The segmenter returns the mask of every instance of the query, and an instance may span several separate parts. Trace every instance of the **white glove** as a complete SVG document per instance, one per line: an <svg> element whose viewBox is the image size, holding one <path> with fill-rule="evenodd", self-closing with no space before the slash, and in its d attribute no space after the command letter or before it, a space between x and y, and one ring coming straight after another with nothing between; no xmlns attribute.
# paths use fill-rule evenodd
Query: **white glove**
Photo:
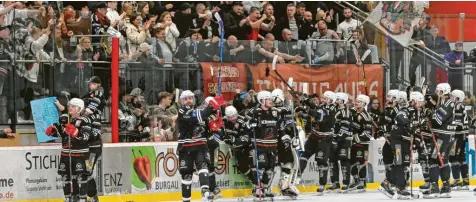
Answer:
<svg viewBox="0 0 476 202"><path fill-rule="evenodd" d="M87 107L85 111L86 115L90 115L93 114L92 110L88 108Z"/></svg>
<svg viewBox="0 0 476 202"><path fill-rule="evenodd" d="M292 143L292 147L295 148L299 147L300 145L300 140L297 138L293 138Z"/></svg>

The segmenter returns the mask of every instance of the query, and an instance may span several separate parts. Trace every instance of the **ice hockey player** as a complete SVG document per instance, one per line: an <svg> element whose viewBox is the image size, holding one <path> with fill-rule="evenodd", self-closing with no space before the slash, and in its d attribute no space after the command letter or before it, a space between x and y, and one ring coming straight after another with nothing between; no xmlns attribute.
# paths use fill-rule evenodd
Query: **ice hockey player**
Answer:
<svg viewBox="0 0 476 202"><path fill-rule="evenodd" d="M283 92L281 89L276 89L272 91L272 100L275 106L273 109L280 112L280 115L278 124L279 128L278 132L279 136L278 143L278 162L281 168L281 175L279 183L279 187L283 196L292 198L296 198L299 193L298 189L293 185L296 178L297 174L299 168L296 167L299 160L297 156L295 148L299 146L299 141L296 130L297 131L295 123L292 112L290 106L285 106L285 100Z"/></svg>
<svg viewBox="0 0 476 202"><path fill-rule="evenodd" d="M335 103L337 108L336 119L334 130L334 136L333 138L331 152L329 162L330 160L330 170L331 176L332 186L327 189L329 191L339 190L346 194L350 181L350 150L352 143L353 138L351 129L352 119L352 112L348 106L347 108L348 96L346 93L338 92L336 95L336 99ZM339 179L339 172L341 170L343 175L342 179L343 185L341 189ZM341 168L339 171L339 160Z"/></svg>
<svg viewBox="0 0 476 202"><path fill-rule="evenodd" d="M305 144L305 150L302 154L300 161L301 173L305 170L307 163L308 159L313 155L315 155L315 159L319 170L319 186L316 191L318 195L323 195L324 190L327 183L328 177L327 178L329 168L328 161L330 154L330 150L334 133L335 116L336 112L336 108L334 104L335 98L335 93L331 91L326 91L322 96L321 100L321 104L318 108L310 110L310 115L315 119L312 123L312 131L310 136Z"/></svg>
<svg viewBox="0 0 476 202"><path fill-rule="evenodd" d="M94 169L98 160L102 154L102 148L101 127L102 129L101 120L101 115L104 110L105 102L104 95L104 91L101 85L101 81L99 77L93 75L88 81L89 92L83 97L86 107L83 113L91 119L92 123L92 129L95 135L89 138L89 149L90 153L88 161L88 164L92 166L91 168L88 168L89 173L88 182L88 197L90 197L90 202L95 202L99 201L97 194L98 193L96 185Z"/></svg>
<svg viewBox="0 0 476 202"><path fill-rule="evenodd" d="M85 108L83 99L73 98L68 102L68 113L61 115L59 123L48 127L45 132L47 136L62 137L62 145L60 163L58 170L58 174L62 176L64 184L63 190L65 199L65 202L72 202L74 197L71 195L74 193L79 193L79 202L86 202L88 189L88 165L87 161L89 157L89 138L94 136L91 125L90 119L84 116L81 116L81 113ZM73 179L77 179L73 184Z"/></svg>
<svg viewBox="0 0 476 202"><path fill-rule="evenodd" d="M399 96L399 90L389 90L386 96L385 108L384 113L384 118L381 119L380 126L377 132L377 138L383 137L386 141L382 149L382 154L383 160L385 167L385 180L381 184L378 191L380 191L389 197L391 197L395 194L392 188L395 184L394 176L391 175L391 171L394 165L394 157L393 150L390 145L390 134L392 126L394 122L394 119L398 113L399 109L397 101Z"/></svg>
<svg viewBox="0 0 476 202"><path fill-rule="evenodd" d="M191 91L187 90L181 93L180 98L183 106L179 109L178 120L177 118L179 128L178 129L179 134L177 150L180 162L180 172L182 179L182 197L184 202L189 202L191 198L192 179L195 165L198 172L202 195L202 199L205 201L212 201L214 198L213 193L209 189L209 176L208 166L210 162L210 158L207 146L207 140L204 128L200 126L211 114L216 112L223 102L223 97L216 97L210 100L208 106L203 109L195 109L195 99L194 95Z"/></svg>
<svg viewBox="0 0 476 202"><path fill-rule="evenodd" d="M223 123L222 118L220 112L210 114L206 119L204 123L199 123L199 127L203 127L203 130L205 130L207 141L208 150L210 159L208 167L209 173L209 190L212 191L215 198L222 198L221 190L217 187L216 183L215 168L216 149L219 148L220 143L222 139L223 129ZM209 106L210 104L209 102L215 98L212 97L207 97L202 104L198 109L203 109Z"/></svg>
<svg viewBox="0 0 476 202"><path fill-rule="evenodd" d="M411 150L410 146L410 142L412 138L412 133L413 133L411 124L410 113L408 109L407 93L400 90L399 95L397 102L399 106L399 111L395 117L394 124L391 130L390 143L395 155L394 160L394 166L392 169L392 175L394 175L396 179L396 185L397 189L398 199L411 199L411 195L407 188L406 175L405 170L410 164Z"/></svg>
<svg viewBox="0 0 476 202"><path fill-rule="evenodd" d="M433 198L437 197L446 198L450 198L451 189L449 180L450 178L450 170L448 157L451 146L451 141L454 137L455 130L456 126L452 125L455 105L453 101L450 99L451 89L450 85L447 83L439 83L436 88L436 93L438 96L438 101L430 119L431 123L431 130L438 144L431 149L430 168L430 176L431 186L429 191L423 192L423 198ZM443 185L440 190L438 186L438 181L440 175Z"/></svg>
<svg viewBox="0 0 476 202"><path fill-rule="evenodd" d="M256 169L253 165L254 153L250 152L252 151L250 135L250 131L246 123L248 123L249 119L243 116L239 115L237 110L234 106L229 106L225 108L225 116L223 120L225 129L224 142L228 144L232 149L232 156L234 156L236 160L237 167L240 173L246 176L255 187L257 187Z"/></svg>
<svg viewBox="0 0 476 202"><path fill-rule="evenodd" d="M466 162L465 155L465 147L467 140L469 132L469 119L466 113L463 103L465 96L464 92L460 90L453 90L451 94L451 98L454 103L455 101L454 115L453 124L456 125L455 139L454 143L451 147L449 158L450 163L454 181L451 185L452 190L469 190L468 166ZM463 179L460 182L460 176Z"/></svg>
<svg viewBox="0 0 476 202"><path fill-rule="evenodd" d="M423 176L425 183L419 187L421 192L429 190L431 186L430 179L429 168L430 151L433 146L434 148L433 140L433 136L428 126L428 120L431 114L431 110L430 101L425 101L425 98L423 94L419 92L411 92L410 96L411 98L410 103L412 100L421 100L421 97L423 97L423 103L420 108L417 108L417 115L415 116L413 121L415 126L418 127L414 137L414 144L416 149L418 153L418 161L421 166Z"/></svg>
<svg viewBox="0 0 476 202"><path fill-rule="evenodd" d="M280 115L278 111L272 109L271 93L268 91L262 91L257 94L257 98L259 105L251 109L248 114L251 118L249 124L253 137L252 141L254 146L253 153L255 154L254 167L257 167L258 180L258 187L253 195L259 199L267 198L272 199L275 195L272 191L272 181L274 177L274 168L277 162L278 133L277 135L278 127L278 123Z"/></svg>
<svg viewBox="0 0 476 202"><path fill-rule="evenodd" d="M355 113L353 119L353 144L351 148L351 174L354 180L352 184L350 185L348 190L351 191L357 190L359 192L366 192L366 182L367 168L366 164L368 152L368 148L370 143L372 131L372 119L366 110L370 100L368 96L360 94L357 97L354 103L355 105Z"/></svg>

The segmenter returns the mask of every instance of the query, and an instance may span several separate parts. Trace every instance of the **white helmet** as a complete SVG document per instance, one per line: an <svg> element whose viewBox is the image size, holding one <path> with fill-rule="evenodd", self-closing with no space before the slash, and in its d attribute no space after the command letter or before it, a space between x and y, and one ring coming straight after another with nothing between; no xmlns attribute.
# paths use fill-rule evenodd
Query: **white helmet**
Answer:
<svg viewBox="0 0 476 202"><path fill-rule="evenodd" d="M268 91L262 90L264 91L260 91L257 95L257 99L260 104L264 104L264 102L262 102L262 100L271 99L272 96L270 92Z"/></svg>
<svg viewBox="0 0 476 202"><path fill-rule="evenodd" d="M84 109L84 105L85 105L83 100L78 98L73 98L69 101L68 106L72 106L72 105L77 107L78 109L78 111L82 111Z"/></svg>
<svg viewBox="0 0 476 202"><path fill-rule="evenodd" d="M343 100L343 103L346 104L347 104L348 100L348 95L345 93L339 92L335 94L336 101L339 100Z"/></svg>
<svg viewBox="0 0 476 202"><path fill-rule="evenodd" d="M438 84L435 91L438 96L439 96L440 92L441 90L444 96L445 95L452 93L451 92L451 86L447 83L441 83L439 84Z"/></svg>
<svg viewBox="0 0 476 202"><path fill-rule="evenodd" d="M401 91L397 90L389 90L386 97L387 97L387 101L390 100L392 100L392 102L395 101L397 101L399 97L399 92Z"/></svg>
<svg viewBox="0 0 476 202"><path fill-rule="evenodd" d="M333 103L336 99L336 94L334 92L330 91L325 91L323 95L323 97L327 98L329 102L329 103Z"/></svg>
<svg viewBox="0 0 476 202"><path fill-rule="evenodd" d="M424 101L424 97L422 93L418 92L414 91L416 92L411 92L410 95L410 100L408 101L422 102Z"/></svg>
<svg viewBox="0 0 476 202"><path fill-rule="evenodd" d="M284 97L283 91L280 89L276 89L272 91L271 95L272 101L276 104L283 103L285 98Z"/></svg>
<svg viewBox="0 0 476 202"><path fill-rule="evenodd" d="M194 93L191 91L189 90L185 90L187 91L183 91L180 96L181 101L182 100L187 97L194 97Z"/></svg>
<svg viewBox="0 0 476 202"><path fill-rule="evenodd" d="M357 96L356 100L357 102L361 102L364 106L364 109L370 102L370 98L367 96L363 94L361 94Z"/></svg>
<svg viewBox="0 0 476 202"><path fill-rule="evenodd" d="M407 94L405 91L399 91L397 102L398 100L398 103L403 104L408 103L408 99Z"/></svg>
<svg viewBox="0 0 476 202"><path fill-rule="evenodd" d="M225 108L225 116L229 118L232 117L234 117L238 115L238 113L235 107L231 106L229 106Z"/></svg>
<svg viewBox="0 0 476 202"><path fill-rule="evenodd" d="M454 99L455 102L461 102L463 101L465 97L465 93L463 91L459 90L453 90L451 93L451 95ZM458 98L458 101L456 101L456 98Z"/></svg>

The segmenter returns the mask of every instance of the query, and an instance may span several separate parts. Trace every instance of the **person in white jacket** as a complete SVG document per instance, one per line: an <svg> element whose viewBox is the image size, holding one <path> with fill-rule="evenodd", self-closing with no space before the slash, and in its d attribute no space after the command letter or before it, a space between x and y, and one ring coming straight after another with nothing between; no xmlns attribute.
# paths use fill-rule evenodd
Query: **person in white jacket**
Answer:
<svg viewBox="0 0 476 202"><path fill-rule="evenodd" d="M149 30L149 26L150 26L149 22L144 23L141 27L141 17L137 15L135 15L131 17L131 23L127 24L126 34L129 45L132 52L137 52L139 45L150 40L151 36Z"/></svg>
<svg viewBox="0 0 476 202"><path fill-rule="evenodd" d="M166 36L165 41L169 43L171 46L173 50L171 51L175 52L177 46L176 41L177 38L179 37L180 33L176 26L172 21L172 17L170 13L167 11L165 11L160 17L159 21L154 28L159 28L161 27L165 29L165 34Z"/></svg>
<svg viewBox="0 0 476 202"><path fill-rule="evenodd" d="M50 56L42 49L48 41L49 36L51 33L51 29L52 21L50 21L49 26L45 29L41 30L35 27L31 29L30 36L27 37L25 45L25 49L33 55L37 61L44 60L50 60ZM33 63L32 67L27 67L25 72L24 77L31 82L36 83L38 78L40 63L36 62L37 63Z"/></svg>

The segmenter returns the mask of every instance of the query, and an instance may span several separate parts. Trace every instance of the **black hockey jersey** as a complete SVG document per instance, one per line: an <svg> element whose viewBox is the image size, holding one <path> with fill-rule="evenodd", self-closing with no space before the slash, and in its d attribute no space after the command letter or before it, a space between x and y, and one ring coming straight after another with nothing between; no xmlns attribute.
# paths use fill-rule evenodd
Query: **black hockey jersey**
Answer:
<svg viewBox="0 0 476 202"><path fill-rule="evenodd" d="M446 100L442 99L433 112L431 119L431 123L432 131L435 133L440 134L453 135L455 132L456 126L452 125L454 112L455 104L455 103L449 99Z"/></svg>
<svg viewBox="0 0 476 202"><path fill-rule="evenodd" d="M394 118L395 118L399 110L398 106L394 106L396 107L386 107L384 111L384 118L381 119L379 124L381 128L379 129L383 131L385 137L389 137L391 132L392 126L394 122Z"/></svg>
<svg viewBox="0 0 476 202"><path fill-rule="evenodd" d="M86 107L86 109L90 109L89 110L94 113L90 115L94 120L95 121L101 121L101 115L104 110L105 105L104 90L102 87L97 88L97 89L89 91L82 99L84 100Z"/></svg>
<svg viewBox="0 0 476 202"><path fill-rule="evenodd" d="M326 105L321 105L319 108L310 110L310 114L314 119L313 123L312 124L312 134L318 136L333 136L334 134L334 127L336 119L335 118L336 112L336 108L334 104L330 104Z"/></svg>
<svg viewBox="0 0 476 202"><path fill-rule="evenodd" d="M64 128L68 123L68 114L62 114L59 119L59 123L54 125L57 129L57 133L51 136L58 137L62 137L62 144L61 155L67 156L71 153L72 156L81 156L89 152L89 140L97 135L93 131L91 125L91 119L85 116L80 116L70 120L70 123L75 126L78 130L78 136L74 138L70 138L70 135L64 132Z"/></svg>
<svg viewBox="0 0 476 202"><path fill-rule="evenodd" d="M347 107L338 110L335 116L336 121L335 124L334 130L335 134L335 139L336 137L338 141L346 139L349 140L353 140L351 128L352 129L351 123L352 125L352 119L353 117L351 109Z"/></svg>
<svg viewBox="0 0 476 202"><path fill-rule="evenodd" d="M368 113L365 110L359 113L357 112L356 111L353 115L353 125L352 129L355 142L358 144L370 144L370 141L372 137L372 119Z"/></svg>
<svg viewBox="0 0 476 202"><path fill-rule="evenodd" d="M250 123L251 132L255 132L256 138L255 140L258 150L265 151L274 151L277 149L278 137L278 131L279 123L278 123L280 115L278 111L271 109L265 110L260 107L258 108L254 108L250 110L250 114L252 118L249 123Z"/></svg>
<svg viewBox="0 0 476 202"><path fill-rule="evenodd" d="M465 107L464 107L463 103L459 102L460 103L456 103L454 109L453 120L452 125L456 126L456 134L460 134L467 133L469 132L467 127L468 123L466 113Z"/></svg>
<svg viewBox="0 0 476 202"><path fill-rule="evenodd" d="M183 149L187 149L187 151L194 151L207 148L207 140L205 128L206 126L206 120L210 114L214 112L213 107L209 106L203 109L195 109L190 106L182 106L178 111L178 118L177 120L179 137L178 138L178 144L177 151L181 151Z"/></svg>
<svg viewBox="0 0 476 202"><path fill-rule="evenodd" d="M412 122L411 121L410 117L411 113L409 109L405 107L401 107L399 111L395 117L391 132L391 141L399 141L403 140L410 141L411 137L410 126ZM414 111L416 110L412 109L412 113L416 112Z"/></svg>
<svg viewBox="0 0 476 202"><path fill-rule="evenodd" d="M249 133L250 129L247 125L249 119L243 116L238 115L238 116L235 123L232 122L225 118L224 119L224 124L225 130L224 134L226 143L231 145L233 148L237 148L246 147L250 145L250 138Z"/></svg>
<svg viewBox="0 0 476 202"><path fill-rule="evenodd" d="M278 132L281 136L288 135L289 135L289 138L293 138L295 135L295 131L297 131L296 126L291 109L287 107L276 107L272 109L278 111L280 115L279 118L278 123L279 129L278 127Z"/></svg>

